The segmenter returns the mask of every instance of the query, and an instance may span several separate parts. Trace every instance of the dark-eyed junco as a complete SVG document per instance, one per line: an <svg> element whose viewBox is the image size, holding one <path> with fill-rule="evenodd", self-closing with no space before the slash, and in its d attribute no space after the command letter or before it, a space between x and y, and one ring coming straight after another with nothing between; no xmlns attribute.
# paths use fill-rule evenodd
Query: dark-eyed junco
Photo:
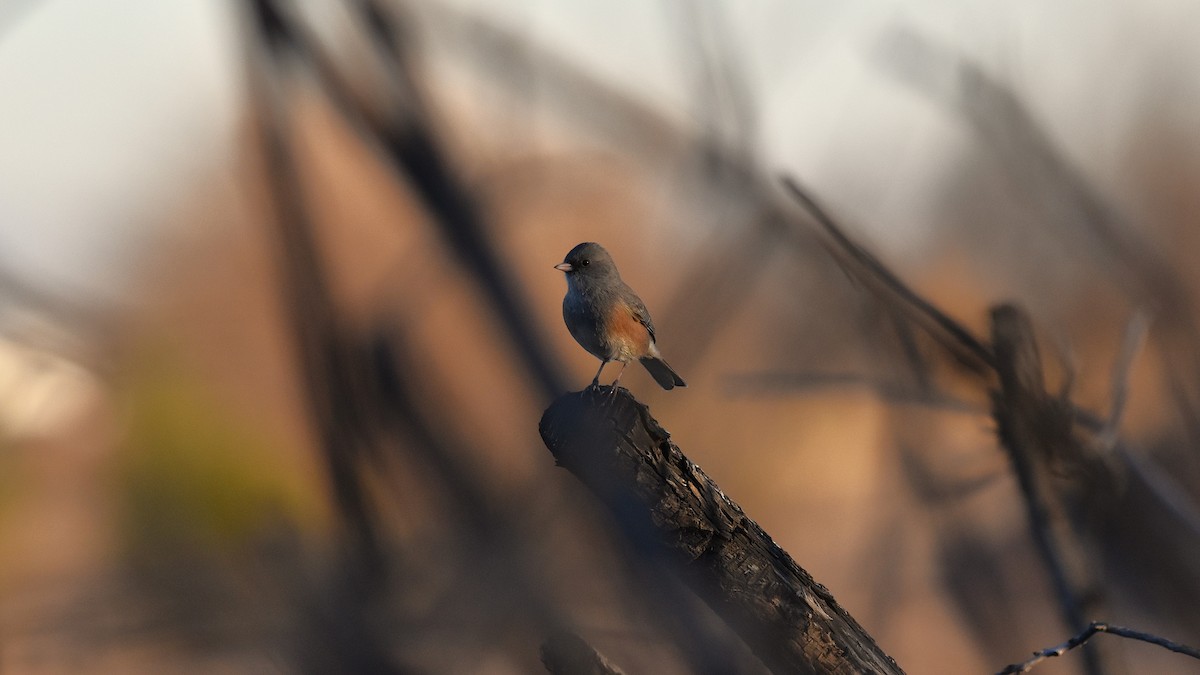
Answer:
<svg viewBox="0 0 1200 675"><path fill-rule="evenodd" d="M614 389L627 364L634 359L639 360L661 386L667 390L687 385L663 359L655 343L655 330L649 314L642 301L621 278L609 253L597 243L586 242L575 246L555 268L565 273L568 287L563 304L564 319L569 332L582 347L602 361L591 384L597 386L602 369L609 361L620 361L622 367L612 385Z"/></svg>

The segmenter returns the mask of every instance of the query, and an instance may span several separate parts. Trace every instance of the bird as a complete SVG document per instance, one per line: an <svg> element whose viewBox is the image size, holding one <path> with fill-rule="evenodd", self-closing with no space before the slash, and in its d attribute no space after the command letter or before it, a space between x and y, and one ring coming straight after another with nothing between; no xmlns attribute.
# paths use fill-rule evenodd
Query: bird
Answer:
<svg viewBox="0 0 1200 675"><path fill-rule="evenodd" d="M607 362L620 361L622 366L611 386L614 390L628 363L636 359L646 368L658 384L666 390L686 386L685 382L663 359L656 343L655 327L643 302L621 278L610 254L596 242L583 242L571 249L562 262L554 267L565 274L567 289L563 302L563 317L569 332L582 347L602 362L590 386L598 388L600 376Z"/></svg>

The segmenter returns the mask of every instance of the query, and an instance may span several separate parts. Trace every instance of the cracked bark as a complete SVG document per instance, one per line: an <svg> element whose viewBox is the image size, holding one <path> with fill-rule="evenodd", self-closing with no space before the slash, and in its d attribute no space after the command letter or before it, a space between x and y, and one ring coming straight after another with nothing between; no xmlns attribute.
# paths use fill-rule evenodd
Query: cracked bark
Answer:
<svg viewBox="0 0 1200 675"><path fill-rule="evenodd" d="M571 472L605 504L634 549L665 558L674 572L737 632L769 669L776 673L903 673L899 667L813 577L807 573L670 441L670 436L626 390L600 389L562 395L545 411L538 430L559 465Z"/></svg>

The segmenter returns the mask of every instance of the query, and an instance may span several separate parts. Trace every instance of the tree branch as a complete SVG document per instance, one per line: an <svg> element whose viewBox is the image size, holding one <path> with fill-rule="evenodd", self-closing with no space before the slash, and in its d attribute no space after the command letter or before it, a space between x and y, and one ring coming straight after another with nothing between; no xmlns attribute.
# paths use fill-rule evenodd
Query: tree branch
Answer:
<svg viewBox="0 0 1200 675"><path fill-rule="evenodd" d="M1180 653L1200 660L1200 649L1172 641L1155 635L1101 622L1092 622L1086 629L1063 644L1034 653L1033 657L1023 662L1012 664L997 673L997 675L1008 675L1026 672L1045 659L1060 656L1069 651L1084 644L1097 633L1108 633L1157 645L1174 652Z"/></svg>
<svg viewBox="0 0 1200 675"><path fill-rule="evenodd" d="M684 455L644 407L626 391L606 388L562 395L545 412L538 431L560 465L569 470L605 504L634 549L665 558L672 570L736 631L764 663L775 673L902 673L899 667L834 599L829 592L800 567L699 468Z"/></svg>

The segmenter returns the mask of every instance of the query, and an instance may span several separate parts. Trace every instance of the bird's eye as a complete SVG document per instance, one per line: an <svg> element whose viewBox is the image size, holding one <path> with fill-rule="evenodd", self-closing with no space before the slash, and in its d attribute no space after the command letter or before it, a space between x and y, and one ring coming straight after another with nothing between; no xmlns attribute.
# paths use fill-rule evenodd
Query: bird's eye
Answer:
<svg viewBox="0 0 1200 675"><path fill-rule="evenodd" d="M586 259L584 259L581 264L584 266L588 266L590 264L590 260Z"/></svg>

